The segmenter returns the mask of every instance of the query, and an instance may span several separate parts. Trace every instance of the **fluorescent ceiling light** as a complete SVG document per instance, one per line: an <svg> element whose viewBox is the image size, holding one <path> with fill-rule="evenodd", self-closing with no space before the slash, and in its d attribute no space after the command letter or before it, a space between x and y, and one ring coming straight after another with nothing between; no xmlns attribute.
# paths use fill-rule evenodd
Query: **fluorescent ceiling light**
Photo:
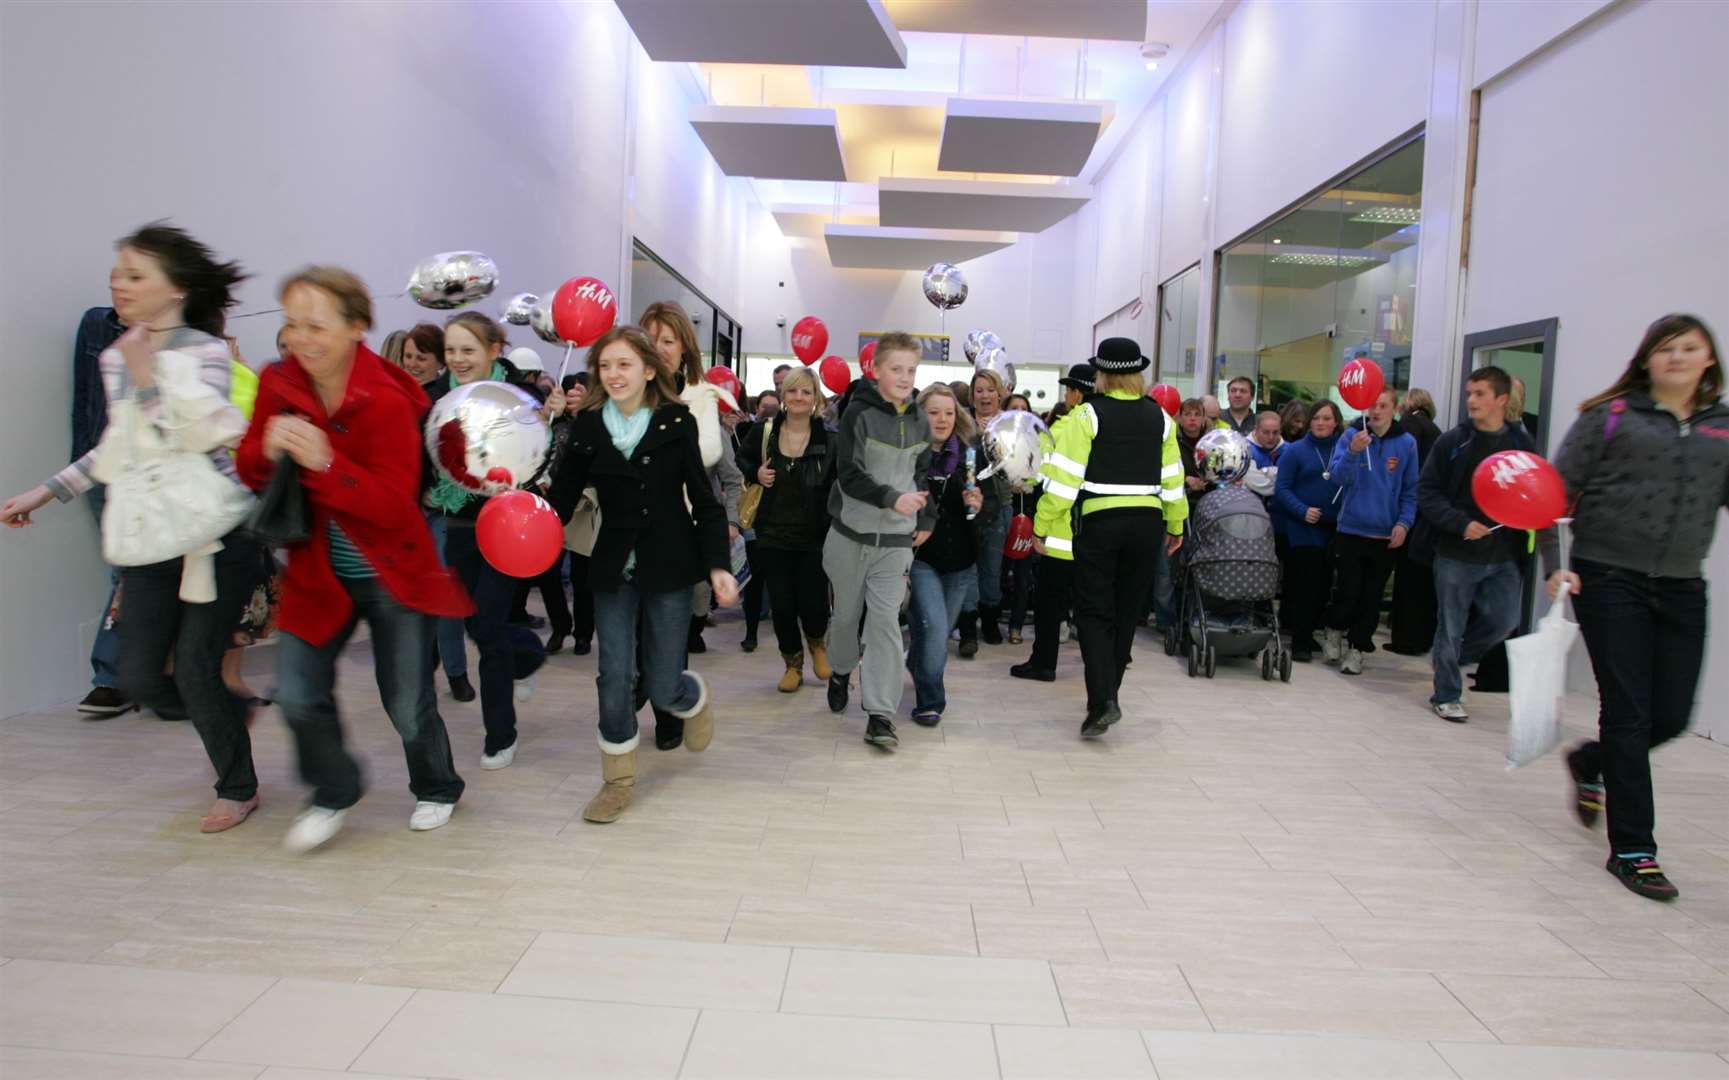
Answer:
<svg viewBox="0 0 1729 1080"><path fill-rule="evenodd" d="M1285 252L1273 256L1269 259L1270 264L1353 268L1376 264L1381 261L1368 256L1328 254L1309 252Z"/></svg>
<svg viewBox="0 0 1729 1080"><path fill-rule="evenodd" d="M1420 223L1421 209L1411 207L1379 206L1364 211L1349 218L1351 222L1398 225L1402 226Z"/></svg>

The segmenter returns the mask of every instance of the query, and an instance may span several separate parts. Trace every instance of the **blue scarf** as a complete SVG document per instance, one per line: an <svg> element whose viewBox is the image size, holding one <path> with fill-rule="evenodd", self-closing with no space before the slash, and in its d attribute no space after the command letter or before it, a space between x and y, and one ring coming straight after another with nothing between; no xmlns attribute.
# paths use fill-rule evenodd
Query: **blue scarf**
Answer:
<svg viewBox="0 0 1729 1080"><path fill-rule="evenodd" d="M452 514L461 511L474 494L448 478L441 475L426 497L427 504L443 513ZM495 361L490 373L484 381L506 381L506 371L502 363ZM447 375L449 389L454 390L460 385L454 373Z"/></svg>
<svg viewBox="0 0 1729 1080"><path fill-rule="evenodd" d="M616 449L628 462L645 435L652 420L653 410L642 404L627 418L610 398L601 409L601 419ZM624 576L628 581L633 575L636 558L633 548L624 567Z"/></svg>

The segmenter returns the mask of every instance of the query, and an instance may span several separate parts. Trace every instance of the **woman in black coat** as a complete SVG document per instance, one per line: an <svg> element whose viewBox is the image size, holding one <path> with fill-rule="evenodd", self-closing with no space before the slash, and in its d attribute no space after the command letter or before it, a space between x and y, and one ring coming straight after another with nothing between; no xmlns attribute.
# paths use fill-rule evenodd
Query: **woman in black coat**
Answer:
<svg viewBox="0 0 1729 1080"><path fill-rule="evenodd" d="M682 669L693 586L706 579L724 605L737 598L738 586L731 573L726 513L715 497L702 462L695 419L676 398L675 379L640 328L619 327L602 336L589 351L588 367L601 392L591 391L571 422L567 444L553 475L549 498L562 519L568 521L585 488L596 489L601 523L589 564L599 651L598 693L604 786L584 810L584 819L601 824L616 820L630 804L636 773L637 724L634 698L639 617L642 626L641 667L646 693L656 707L683 722L683 743L691 751L705 750L713 736L711 693L701 675Z"/></svg>
<svg viewBox="0 0 1729 1080"><path fill-rule="evenodd" d="M1429 565L1413 560L1410 544L1397 548L1390 619L1391 640L1388 646L1393 653L1416 656L1430 654L1436 629L1437 613L1433 576ZM1440 433L1434 419L1435 405L1431 395L1423 389L1410 389L1405 395L1399 422L1404 431L1412 435L1417 444L1417 464L1420 471Z"/></svg>

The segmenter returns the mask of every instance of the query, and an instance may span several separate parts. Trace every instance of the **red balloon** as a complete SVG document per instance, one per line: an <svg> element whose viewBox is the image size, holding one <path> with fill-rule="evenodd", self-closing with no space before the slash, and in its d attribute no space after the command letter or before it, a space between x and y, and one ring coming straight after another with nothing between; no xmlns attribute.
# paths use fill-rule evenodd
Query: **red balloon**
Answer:
<svg viewBox="0 0 1729 1080"><path fill-rule="evenodd" d="M545 500L528 491L514 490L489 498L476 519L476 539L481 552L491 565L506 575L519 578L536 578L553 565L563 547L563 527L556 513Z"/></svg>
<svg viewBox="0 0 1729 1080"><path fill-rule="evenodd" d="M555 292L551 307L554 328L562 339L578 347L587 347L613 327L617 313L617 298L606 284L593 277L573 277L562 284Z"/></svg>
<svg viewBox="0 0 1729 1080"><path fill-rule="evenodd" d="M1483 511L1500 524L1519 529L1541 529L1551 527L1566 511L1565 483L1553 465L1539 455L1524 451L1502 451L1485 458L1475 469L1472 478L1472 496Z"/></svg>
<svg viewBox="0 0 1729 1080"><path fill-rule="evenodd" d="M1344 401L1354 409L1365 411L1372 407L1381 393L1385 383L1382 370L1375 362L1365 357L1359 357L1346 364L1341 370L1338 382L1338 388Z"/></svg>
<svg viewBox="0 0 1729 1080"><path fill-rule="evenodd" d="M705 380L730 394L735 402L742 402L744 394L743 385L732 370L722 366L709 367L705 374ZM722 412L732 412L732 408L722 398L720 405Z"/></svg>
<svg viewBox="0 0 1729 1080"><path fill-rule="evenodd" d="M1174 385L1159 383L1149 388L1148 395L1171 417L1176 417L1180 409L1181 401L1181 393Z"/></svg>
<svg viewBox="0 0 1729 1080"><path fill-rule="evenodd" d="M829 333L823 321L814 316L805 316L795 323L792 331L791 342L794 354L806 365L814 364L826 349L829 339Z"/></svg>
<svg viewBox="0 0 1729 1080"><path fill-rule="evenodd" d="M1011 519L1010 526L1006 535L1003 551L1004 558L1012 560L1026 559L1033 552L1034 526L1032 518L1025 514L1018 514Z"/></svg>
<svg viewBox="0 0 1729 1080"><path fill-rule="evenodd" d="M832 393L838 395L844 393L851 384L852 378L850 369L846 362L838 356L830 355L822 360L818 368L819 375L824 386Z"/></svg>
<svg viewBox="0 0 1729 1080"><path fill-rule="evenodd" d="M870 341L860 350L859 359L861 371L864 378L874 380L875 376L874 367L874 358L879 344L875 341Z"/></svg>

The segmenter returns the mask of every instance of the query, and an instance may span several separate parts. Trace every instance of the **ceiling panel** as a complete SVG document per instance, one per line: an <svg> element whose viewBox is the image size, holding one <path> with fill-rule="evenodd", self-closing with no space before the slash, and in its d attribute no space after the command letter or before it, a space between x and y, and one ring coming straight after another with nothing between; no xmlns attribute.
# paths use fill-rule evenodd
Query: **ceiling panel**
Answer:
<svg viewBox="0 0 1729 1080"><path fill-rule="evenodd" d="M1105 102L1043 102L953 98L948 101L938 164L943 171L1034 174L1077 177L1084 168L1109 116Z"/></svg>
<svg viewBox="0 0 1729 1080"><path fill-rule="evenodd" d="M694 106L690 111L690 122L726 175L794 180L845 181L846 174L835 110L722 106Z"/></svg>
<svg viewBox="0 0 1729 1080"><path fill-rule="evenodd" d="M882 178L878 197L880 222L885 226L1040 232L1076 212L1092 198L1092 189L1085 185L1012 183L952 180L917 180Z"/></svg>
<svg viewBox="0 0 1729 1080"><path fill-rule="evenodd" d="M906 67L906 47L879 0L615 0L631 28L651 58L657 61L788 64L896 68Z"/></svg>
<svg viewBox="0 0 1729 1080"><path fill-rule="evenodd" d="M1142 42L1148 26L1148 0L883 0L894 25L902 31L917 31L1106 40Z"/></svg>
<svg viewBox="0 0 1729 1080"><path fill-rule="evenodd" d="M939 229L921 229L835 224L824 227L824 236L831 264L838 268L864 268L906 270L921 270L936 262L960 263L1010 246L1018 239L1014 233Z"/></svg>

